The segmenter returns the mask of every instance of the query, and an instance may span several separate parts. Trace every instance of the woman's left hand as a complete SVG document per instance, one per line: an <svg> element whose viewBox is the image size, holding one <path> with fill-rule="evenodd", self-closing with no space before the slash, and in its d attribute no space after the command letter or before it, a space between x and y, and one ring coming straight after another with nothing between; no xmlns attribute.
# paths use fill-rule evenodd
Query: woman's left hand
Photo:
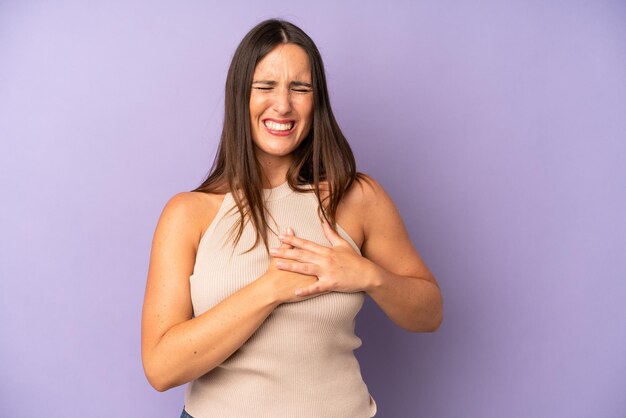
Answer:
<svg viewBox="0 0 626 418"><path fill-rule="evenodd" d="M275 257L285 259L275 263L279 269L317 276L319 280L310 286L296 290L296 295L305 296L330 291L351 293L366 290L368 278L373 268L373 263L356 252L349 243L333 230L327 223L323 221L323 232L333 247L326 247L294 235L283 235L279 236L280 241L295 247L291 249L270 249L270 254Z"/></svg>

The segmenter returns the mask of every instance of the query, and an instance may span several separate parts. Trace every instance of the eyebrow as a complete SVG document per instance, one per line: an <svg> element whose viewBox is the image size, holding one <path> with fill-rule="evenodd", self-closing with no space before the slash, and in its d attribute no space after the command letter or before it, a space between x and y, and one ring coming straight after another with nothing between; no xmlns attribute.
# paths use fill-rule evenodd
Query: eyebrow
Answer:
<svg viewBox="0 0 626 418"><path fill-rule="evenodd" d="M258 80L253 82L252 84L265 84L269 85L274 86L278 83L277 82L272 80ZM312 84L304 82L298 81L293 81L289 84L292 86L301 86L305 87L312 88Z"/></svg>

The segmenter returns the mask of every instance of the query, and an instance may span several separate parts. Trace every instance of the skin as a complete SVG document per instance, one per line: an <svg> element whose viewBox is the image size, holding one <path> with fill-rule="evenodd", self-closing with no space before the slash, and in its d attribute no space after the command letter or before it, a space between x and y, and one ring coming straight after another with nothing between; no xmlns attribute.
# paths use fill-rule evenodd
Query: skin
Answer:
<svg viewBox="0 0 626 418"><path fill-rule="evenodd" d="M256 155L268 180L264 187L268 188L283 183L286 179L286 173L292 161L291 154L306 137L312 124L313 106L313 92L311 86L311 73L307 54L301 47L291 44L282 44L265 56L257 65L254 72L250 101L250 109L251 129ZM288 136L275 136L268 132L263 122L267 118L295 121L294 132Z"/></svg>
<svg viewBox="0 0 626 418"><path fill-rule="evenodd" d="M317 282L295 290L296 295L310 296L331 291L347 292L364 291L375 301L392 321L405 330L412 332L432 332L439 328L443 318L443 301L436 279L426 266L411 241L397 209L380 184L374 180L372 187L364 183L362 189L352 187L352 201L360 202L341 214L344 219L348 210L353 214L361 214L351 222L361 225L363 241L360 246L362 257L324 221L323 230L332 247L325 247L293 235L279 236L281 242L291 245L291 249L282 247L269 250L271 255L280 259L276 266L282 270L314 275L319 278ZM351 237L350 228L343 227Z"/></svg>
<svg viewBox="0 0 626 418"><path fill-rule="evenodd" d="M394 323L411 332L435 331L442 320L443 304L437 283L413 246L395 205L379 183L372 179L373 185L354 185L338 206L337 221L361 249L363 256L359 256L346 241L327 225L322 226L332 247L324 247L299 237L291 231L284 236L265 273L199 316L194 317L190 294L189 277L193 272L199 241L217 212L225 195L190 192L178 193L167 202L158 221L153 240L142 315L142 358L145 374L154 388L162 392L200 377L220 364L245 343L276 307L283 303L299 302L331 291L346 292L366 291ZM312 122L313 94L297 83L310 83L310 69L307 54L298 46L287 44L277 47L258 63L253 79L274 82L253 84L250 101L251 124L254 144L267 182L263 187L273 187L285 181L292 153L306 136ZM263 119L267 117L296 121L294 132L288 136L275 137L264 130Z"/></svg>

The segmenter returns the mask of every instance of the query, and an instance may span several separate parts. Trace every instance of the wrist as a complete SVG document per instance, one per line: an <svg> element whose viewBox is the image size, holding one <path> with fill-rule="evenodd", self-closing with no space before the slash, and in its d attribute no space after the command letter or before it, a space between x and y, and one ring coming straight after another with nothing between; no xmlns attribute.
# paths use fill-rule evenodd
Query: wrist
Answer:
<svg viewBox="0 0 626 418"><path fill-rule="evenodd" d="M366 260L367 268L365 269L364 280L364 286L363 291L369 293L376 290L381 287L383 283L384 273L383 269L372 261L366 258L363 259Z"/></svg>
<svg viewBox="0 0 626 418"><path fill-rule="evenodd" d="M264 303L264 305L272 307L274 309L278 306L283 302L279 297L278 289L275 288L274 283L270 272L266 272L255 281L254 284L257 288L257 291L261 299Z"/></svg>

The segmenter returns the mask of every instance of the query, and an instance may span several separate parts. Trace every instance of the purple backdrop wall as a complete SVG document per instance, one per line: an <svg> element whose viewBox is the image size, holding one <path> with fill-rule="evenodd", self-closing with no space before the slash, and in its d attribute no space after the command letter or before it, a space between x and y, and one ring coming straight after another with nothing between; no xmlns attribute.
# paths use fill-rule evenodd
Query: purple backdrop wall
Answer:
<svg viewBox="0 0 626 418"><path fill-rule="evenodd" d="M257 21L274 16L291 20L313 36L324 56L334 110L356 153L359 169L376 177L395 200L415 244L441 283L445 301L445 322L436 334L410 334L394 326L370 299L358 317L357 332L365 344L357 351L367 385L379 404L379 417L626 417L626 333L623 320L626 316L626 162L626 5L616 1L499 1L343 2L269 1L250 4L238 1L216 2L3 2L0 6L0 173L2 196L0 226L1 416L175 417L182 409L182 387L159 394L147 384L140 363L140 315L152 235L162 207L173 194L198 186L212 161L220 130L225 72L238 41Z"/></svg>

